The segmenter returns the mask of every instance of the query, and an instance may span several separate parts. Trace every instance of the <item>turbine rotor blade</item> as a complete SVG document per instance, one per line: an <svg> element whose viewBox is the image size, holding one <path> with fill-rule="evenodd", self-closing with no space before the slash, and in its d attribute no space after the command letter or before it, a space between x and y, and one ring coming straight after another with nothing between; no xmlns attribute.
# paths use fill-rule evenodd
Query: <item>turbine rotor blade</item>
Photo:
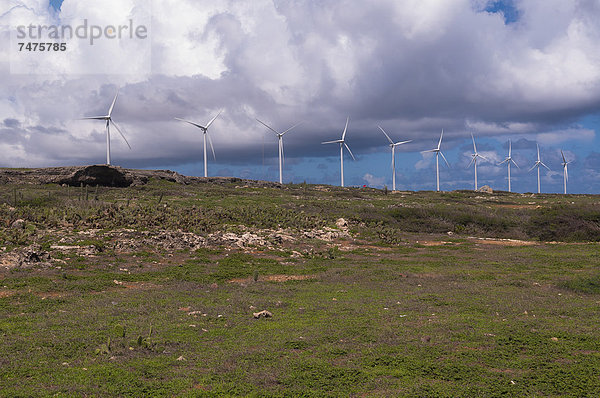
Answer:
<svg viewBox="0 0 600 398"><path fill-rule="evenodd" d="M443 129L442 129L440 138L437 149L440 150L443 136Z"/></svg>
<svg viewBox="0 0 600 398"><path fill-rule="evenodd" d="M332 141L323 142L320 144L325 144L340 143L344 143L344 141L342 140L336 140Z"/></svg>
<svg viewBox="0 0 600 398"><path fill-rule="evenodd" d="M381 126L378 126L378 127L383 133L390 143L390 144L394 145L393 141L391 139Z"/></svg>
<svg viewBox="0 0 600 398"><path fill-rule="evenodd" d="M473 145L474 147L474 151L476 155L477 153L477 151L474 138L473 134L471 133Z"/></svg>
<svg viewBox="0 0 600 398"><path fill-rule="evenodd" d="M448 168L450 168L450 166L444 155L440 150L439 153L440 154L447 165Z"/></svg>
<svg viewBox="0 0 600 398"><path fill-rule="evenodd" d="M348 126L349 122L349 117L347 117L347 119L344 130L342 136L341 141L344 141Z"/></svg>
<svg viewBox="0 0 600 398"><path fill-rule="evenodd" d="M354 161L355 160L356 160L353 154L348 145L344 142L343 144L350 154Z"/></svg>
<svg viewBox="0 0 600 398"><path fill-rule="evenodd" d="M185 122L194 126L202 130L203 130L207 129L205 127L198 124L184 119L178 118L174 118L174 119Z"/></svg>
<svg viewBox="0 0 600 398"><path fill-rule="evenodd" d="M539 163L549 171L551 171L551 169L542 162Z"/></svg>
<svg viewBox="0 0 600 398"><path fill-rule="evenodd" d="M207 136L209 144L210 145L213 156L213 158L216 162L216 157L212 141L210 134L207 133L209 132L205 132L205 133Z"/></svg>
<svg viewBox="0 0 600 398"><path fill-rule="evenodd" d="M436 149L431 149L433 150L429 150L421 151L421 153L428 153L437 152L440 150Z"/></svg>
<svg viewBox="0 0 600 398"><path fill-rule="evenodd" d="M470 162L467 167L468 168L476 161L476 157L472 157L471 161Z"/></svg>
<svg viewBox="0 0 600 398"><path fill-rule="evenodd" d="M124 134L123 133L116 123L111 119L110 120L110 121L120 134L122 138L123 138L130 150L132 149Z"/></svg>
<svg viewBox="0 0 600 398"><path fill-rule="evenodd" d="M95 116L93 117L84 117L79 120L106 120L110 117L108 116Z"/></svg>
<svg viewBox="0 0 600 398"><path fill-rule="evenodd" d="M511 162L518 168L520 168L516 162L514 160L510 159Z"/></svg>
<svg viewBox="0 0 600 398"><path fill-rule="evenodd" d="M117 90L117 92L109 109L108 114L109 118L112 114L112 112L116 102L119 92L119 90Z"/></svg>
<svg viewBox="0 0 600 398"><path fill-rule="evenodd" d="M511 146L511 142L509 139L509 154L508 156L510 159L511 155L511 148L512 150Z"/></svg>
<svg viewBox="0 0 600 398"><path fill-rule="evenodd" d="M262 124L266 127L273 132L278 135L279 133L271 127L257 118L256 119L257 121Z"/></svg>
<svg viewBox="0 0 600 398"><path fill-rule="evenodd" d="M397 146L412 142L412 140L406 140L408 141L404 141L392 144L392 145Z"/></svg>
<svg viewBox="0 0 600 398"><path fill-rule="evenodd" d="M220 110L215 117L212 118L208 123L205 128L206 129L208 129L210 126L217 118L222 112L222 110Z"/></svg>
<svg viewBox="0 0 600 398"><path fill-rule="evenodd" d="M304 122L300 122L298 123L297 123L291 127L281 133L281 136L285 135L285 134L293 129L298 126L302 124Z"/></svg>

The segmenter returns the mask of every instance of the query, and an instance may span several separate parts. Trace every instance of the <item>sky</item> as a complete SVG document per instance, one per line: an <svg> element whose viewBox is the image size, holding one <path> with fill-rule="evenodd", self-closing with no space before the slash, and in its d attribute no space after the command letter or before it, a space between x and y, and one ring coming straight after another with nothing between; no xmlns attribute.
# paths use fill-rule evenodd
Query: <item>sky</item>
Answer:
<svg viewBox="0 0 600 398"><path fill-rule="evenodd" d="M131 150L113 129L111 141L112 163L123 167L171 169L188 175L203 175L202 133L193 126L174 120L175 116L204 124L223 109L209 131L217 158L208 158L208 174L277 181L279 177L277 136L256 121L256 117L280 131L303 122L285 136L284 182L340 185L339 146L320 143L339 139L349 116L347 142L357 160L345 153L345 185L392 188L391 151L379 125L396 141L413 140L396 149L397 188L404 190L435 190L435 157L422 151L436 148L442 128L445 133L441 148L451 166L440 168L441 190L473 189L473 169L468 167L473 152L472 133L479 153L487 158L478 163L479 184L507 190L506 165L497 165L507 156L509 139L512 143L512 155L519 168L512 168L512 189L517 192L537 191L536 173L529 170L536 160L536 144L540 146L541 159L551 170L542 169L542 192L563 192L562 149L569 163L569 193L600 193L600 9L600 0L380 0L376 2L358 0L105 0L0 0L0 167L42 167L105 163L106 141L103 122L80 118L106 114L118 89L120 93L112 115L132 146ZM80 26L84 21L103 27L129 24L147 29L145 38L99 39L90 46L89 38L67 40L66 52L18 52L18 43L36 40L17 38L17 26Z"/></svg>

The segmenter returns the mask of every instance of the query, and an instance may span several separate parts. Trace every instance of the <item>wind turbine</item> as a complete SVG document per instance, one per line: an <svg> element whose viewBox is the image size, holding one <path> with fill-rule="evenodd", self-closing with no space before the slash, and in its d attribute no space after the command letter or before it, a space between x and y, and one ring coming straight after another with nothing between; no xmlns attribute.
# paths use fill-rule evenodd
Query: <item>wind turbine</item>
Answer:
<svg viewBox="0 0 600 398"><path fill-rule="evenodd" d="M504 164L502 163L507 163L508 167L508 192L511 192L511 163L512 163L518 168L520 167L514 161L511 156L511 142L509 139L509 150L508 155L499 165Z"/></svg>
<svg viewBox="0 0 600 398"><path fill-rule="evenodd" d="M343 151L344 147L346 148L354 160L356 160L355 159L350 149L346 143L345 142L345 138L348 126L349 121L349 117L348 116L346 123L341 139L332 141L322 142L322 144L340 143L340 152L341 174L341 187L344 187L344 176L343 155Z"/></svg>
<svg viewBox="0 0 600 398"><path fill-rule="evenodd" d="M276 134L278 138L279 150L279 180L280 184L283 184L282 169L284 158L284 153L283 136L288 132L296 127L302 123L298 123L293 126L282 132L278 132L268 125L257 118L256 120L260 123Z"/></svg>
<svg viewBox="0 0 600 398"><path fill-rule="evenodd" d="M483 156L478 154L473 134L471 133L474 149L474 153L470 156L472 156L472 159L467 168L471 166L471 164L474 164L474 176L475 186L475 190L476 192L478 188L477 171L477 158L481 158L485 160L489 160Z"/></svg>
<svg viewBox="0 0 600 398"><path fill-rule="evenodd" d="M107 165L111 165L110 150L110 125L112 124L117 130L124 140L128 146L131 151L131 147L121 130L113 120L111 116L119 93L118 89L117 92L110 107L107 116L84 117L83 120L104 120L106 123L106 134L107 156Z"/></svg>
<svg viewBox="0 0 600 398"><path fill-rule="evenodd" d="M563 161L562 163L563 167L564 187L564 194L567 194L567 188L568 176L568 172L567 165L572 162L567 162L564 155L563 151L561 149L561 153Z"/></svg>
<svg viewBox="0 0 600 398"><path fill-rule="evenodd" d="M411 140L394 143L388 135L381 126L378 126L390 143L389 146L391 147L392 161L392 167L393 171L392 180L392 190L396 192L396 179L395 158L395 147L404 144L411 142L413 141Z"/></svg>
<svg viewBox="0 0 600 398"><path fill-rule="evenodd" d="M208 122L206 126L201 125L184 119L178 118L174 119L185 122L194 126L202 130L203 131L204 161L204 177L207 177L207 136L212 151L213 157L216 161L216 158L212 141L208 135L208 129L211 125L222 112L222 110L220 110L217 115Z"/></svg>
<svg viewBox="0 0 600 398"><path fill-rule="evenodd" d="M546 168L546 169L550 171L550 170L540 159L540 153L539 146L540 145L536 144L537 150L537 160L530 170L528 171L530 171L537 167L537 178L538 190L538 194L541 193L540 190L540 166L542 166Z"/></svg>
<svg viewBox="0 0 600 398"><path fill-rule="evenodd" d="M433 150L422 151L422 153L434 152L436 155L436 183L437 191L440 191L439 174L439 156L440 154L448 167L450 167L445 157L441 151L441 146L443 135L443 130L442 128L440 139L437 148L431 149Z"/></svg>

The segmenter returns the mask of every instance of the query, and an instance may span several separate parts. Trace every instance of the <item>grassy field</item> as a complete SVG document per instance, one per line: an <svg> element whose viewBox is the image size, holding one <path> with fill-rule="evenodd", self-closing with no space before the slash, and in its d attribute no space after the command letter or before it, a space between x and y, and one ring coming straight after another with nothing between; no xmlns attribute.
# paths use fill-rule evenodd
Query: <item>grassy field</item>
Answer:
<svg viewBox="0 0 600 398"><path fill-rule="evenodd" d="M416 397L495 396L595 397L600 389L600 255L600 198L593 196L411 192L391 193L376 190L303 185L273 187L199 184L187 186L157 180L145 186L123 189L46 186L0 186L0 396L196 397L229 396L412 396ZM253 313L269 310L274 316L255 320Z"/></svg>

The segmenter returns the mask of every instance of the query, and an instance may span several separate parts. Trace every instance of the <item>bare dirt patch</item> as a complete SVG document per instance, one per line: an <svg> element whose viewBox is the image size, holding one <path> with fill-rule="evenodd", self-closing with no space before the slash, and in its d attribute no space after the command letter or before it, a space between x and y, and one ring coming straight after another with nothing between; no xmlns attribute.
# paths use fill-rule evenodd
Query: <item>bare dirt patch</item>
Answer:
<svg viewBox="0 0 600 398"><path fill-rule="evenodd" d="M257 281L277 282L296 281L314 279L316 278L316 275L268 275L264 276L260 276L259 280ZM247 278L243 278L233 279L228 282L230 283L245 284L253 281L252 277Z"/></svg>
<svg viewBox="0 0 600 398"><path fill-rule="evenodd" d="M539 245L541 242L509 239L504 239L482 238L469 238L476 242L490 245L509 246L528 246Z"/></svg>
<svg viewBox="0 0 600 398"><path fill-rule="evenodd" d="M117 280L114 280L115 285L121 286L127 289L132 290L147 290L159 288L160 286L152 283L144 282L121 282Z"/></svg>
<svg viewBox="0 0 600 398"><path fill-rule="evenodd" d="M12 296L16 294L16 292L11 290L4 290L0 291L0 298L7 298Z"/></svg>
<svg viewBox="0 0 600 398"><path fill-rule="evenodd" d="M439 246L450 245L454 244L453 242L443 241L426 241L418 240L420 241L416 241L416 243L425 246L430 247L435 246Z"/></svg>
<svg viewBox="0 0 600 398"><path fill-rule="evenodd" d="M48 298L56 299L57 298L62 298L68 295L64 292L45 292L41 293L36 293L34 294L44 300Z"/></svg>
<svg viewBox="0 0 600 398"><path fill-rule="evenodd" d="M390 252L394 250L394 247L390 247L370 245L364 242L365 241L360 241L356 240L356 244L341 244L337 245L340 251L350 251L362 249L367 250L382 251L386 251Z"/></svg>
<svg viewBox="0 0 600 398"><path fill-rule="evenodd" d="M524 205L514 204L496 204L498 205L493 205L496 207L510 209L527 209L538 208L541 206L537 205L523 204Z"/></svg>

